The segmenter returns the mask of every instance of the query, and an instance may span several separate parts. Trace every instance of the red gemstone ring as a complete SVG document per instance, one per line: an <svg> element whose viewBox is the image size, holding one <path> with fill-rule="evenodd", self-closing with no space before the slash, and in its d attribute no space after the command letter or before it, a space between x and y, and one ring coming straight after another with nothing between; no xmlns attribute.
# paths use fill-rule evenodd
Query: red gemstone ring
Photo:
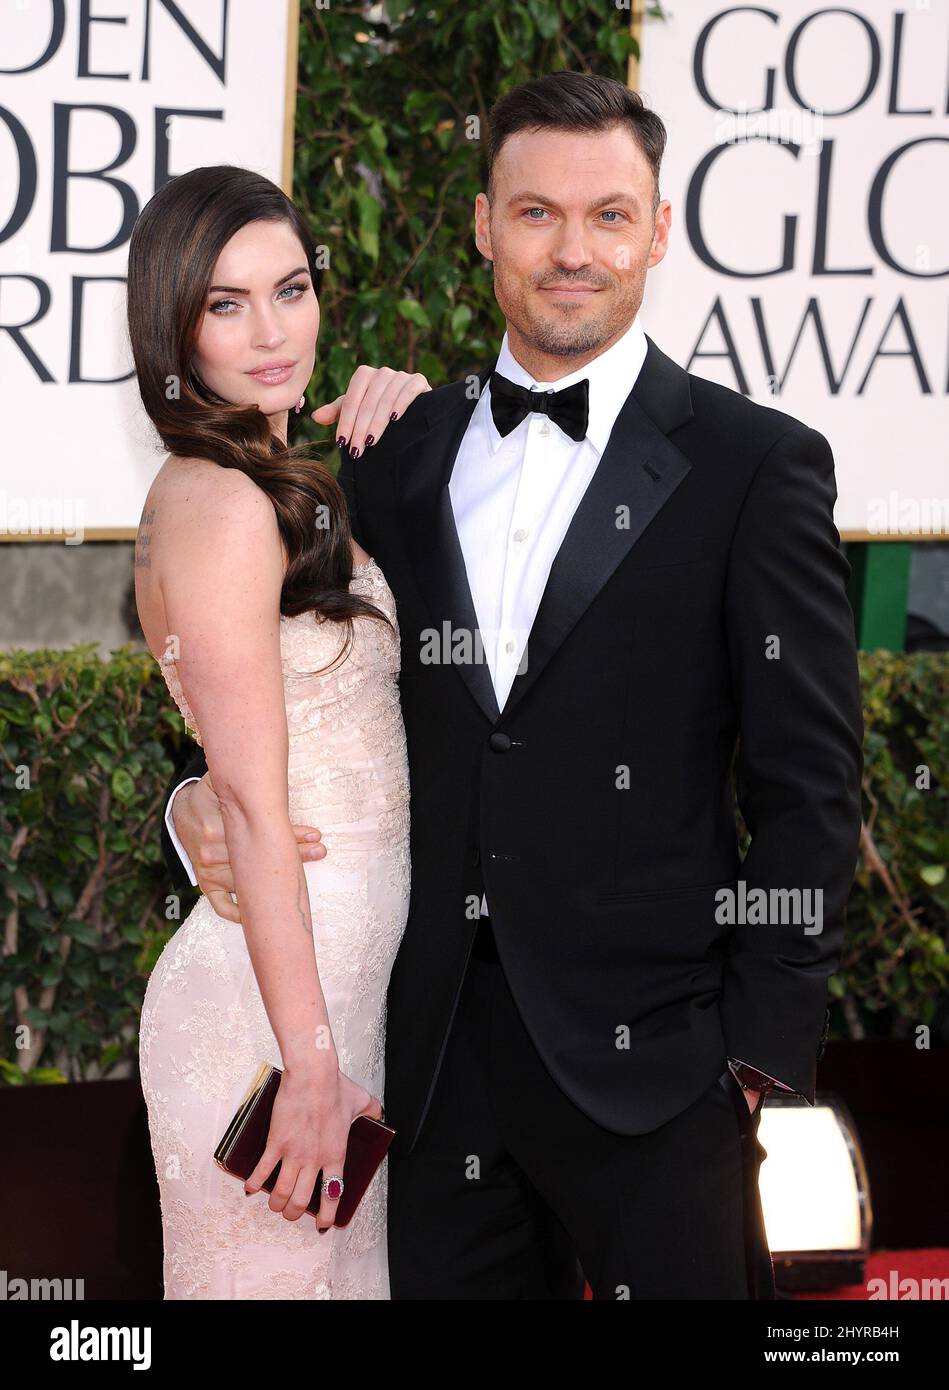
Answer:
<svg viewBox="0 0 949 1390"><path fill-rule="evenodd" d="M329 1200L334 1201L338 1200L342 1195L344 1188L343 1180L341 1175L331 1175L323 1180L321 1187L322 1192Z"/></svg>

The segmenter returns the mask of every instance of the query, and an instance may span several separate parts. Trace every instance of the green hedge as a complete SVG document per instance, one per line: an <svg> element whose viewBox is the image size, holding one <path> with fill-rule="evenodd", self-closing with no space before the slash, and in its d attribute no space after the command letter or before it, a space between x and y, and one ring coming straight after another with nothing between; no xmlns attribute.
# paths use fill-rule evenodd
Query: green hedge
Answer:
<svg viewBox="0 0 949 1390"><path fill-rule="evenodd" d="M190 742L153 658L128 646L101 660L93 644L62 651L0 653L0 860L5 941L0 971L0 1073L5 1081L88 1079L127 1071L136 1054L139 1015L146 977L175 924L190 908L173 897L159 847L160 818L166 786Z"/></svg>
<svg viewBox="0 0 949 1390"><path fill-rule="evenodd" d="M949 654L897 654L881 651L860 654L862 695L865 723L864 817L860 861L848 908L848 936L839 974L831 980L831 995L839 1000L845 1035L858 1038L867 1033L906 1037L933 1020L938 994L949 986Z"/></svg>
<svg viewBox="0 0 949 1390"><path fill-rule="evenodd" d="M165 788L191 743L152 657L127 647L101 659L91 645L63 651L0 653L0 864L5 945L0 965L0 1076L10 1084L127 1074L135 1062L138 1015L148 974L165 941L191 906L173 894L159 851L160 816ZM838 1004L831 1036L906 1035L931 1018L936 995L949 984L947 945L949 657L876 653L861 655L866 725L865 833L862 860L851 897L846 955L832 988ZM930 788L917 790L917 767L929 768Z"/></svg>

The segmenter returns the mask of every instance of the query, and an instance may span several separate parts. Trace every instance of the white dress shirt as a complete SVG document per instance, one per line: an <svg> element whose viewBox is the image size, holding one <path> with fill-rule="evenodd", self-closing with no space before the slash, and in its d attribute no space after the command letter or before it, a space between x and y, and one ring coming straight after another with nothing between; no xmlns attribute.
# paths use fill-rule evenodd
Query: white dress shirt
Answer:
<svg viewBox="0 0 949 1390"><path fill-rule="evenodd" d="M175 789L168 801L165 812L165 822L172 842L184 866L193 886L197 887L197 880L192 863L181 842L175 830L172 810L174 801L179 791L189 783L201 779L193 777L183 780Z"/></svg>
<svg viewBox="0 0 949 1390"><path fill-rule="evenodd" d="M543 413L531 413L505 437L498 434L490 408L490 384L482 391L460 446L449 482L452 510L466 568L470 591L498 704L502 711L522 661L529 665L529 636L552 566L576 510L596 470L620 410L637 380L648 346L638 316L623 336L587 365L550 383L534 379L513 357L505 332L494 371L526 389L561 390L585 378L589 381L589 415L586 436L575 442ZM489 912L483 896L480 913Z"/></svg>
<svg viewBox="0 0 949 1390"><path fill-rule="evenodd" d="M490 409L490 384L483 389L460 445L449 483L451 505L488 666L499 707L502 711L521 662L529 662L528 638L552 566L574 514L594 474L620 410L638 378L648 346L638 315L621 338L587 365L553 382L537 381L513 358L505 332L494 371L526 389L561 390L585 378L589 380L589 413L586 437L575 442L543 413L531 413L505 437L497 432ZM191 864L175 833L171 812L173 796L166 811L167 829L193 883L197 883ZM480 913L488 913L486 898L482 897Z"/></svg>

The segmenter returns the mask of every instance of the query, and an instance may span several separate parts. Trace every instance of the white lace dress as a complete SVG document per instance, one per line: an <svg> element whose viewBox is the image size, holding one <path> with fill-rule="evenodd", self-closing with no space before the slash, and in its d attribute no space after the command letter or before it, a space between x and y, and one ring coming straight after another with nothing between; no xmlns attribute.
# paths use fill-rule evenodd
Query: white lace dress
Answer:
<svg viewBox="0 0 949 1390"><path fill-rule="evenodd" d="M347 1227L320 1235L310 1214L292 1223L270 1209L268 1192L245 1197L242 1182L219 1169L211 1156L262 1059L284 1065L254 975L241 926L219 917L203 896L164 949L147 984L140 1025L140 1070L161 1200L165 1299L388 1299L385 1160ZM379 567L371 560L355 567L350 591L366 596L391 619L392 629L373 618L356 616L349 655L319 675L343 649L346 626L318 620L310 613L281 620L281 643L289 737L289 806L291 821L319 826L328 852L324 859L305 864L317 965L342 1071L381 1098L384 1084L385 1002L389 975L407 918L410 879L408 763L398 692L399 643L393 596ZM191 732L201 742L172 660L161 661L166 682Z"/></svg>

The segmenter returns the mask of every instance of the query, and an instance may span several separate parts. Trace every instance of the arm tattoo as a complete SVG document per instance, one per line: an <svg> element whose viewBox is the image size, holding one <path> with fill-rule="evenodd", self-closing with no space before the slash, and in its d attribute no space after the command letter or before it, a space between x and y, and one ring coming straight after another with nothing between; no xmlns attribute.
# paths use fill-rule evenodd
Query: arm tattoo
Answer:
<svg viewBox="0 0 949 1390"><path fill-rule="evenodd" d="M156 508L152 506L151 510L143 511L136 537L134 568L150 568L150 549L152 534L151 530L156 514Z"/></svg>

